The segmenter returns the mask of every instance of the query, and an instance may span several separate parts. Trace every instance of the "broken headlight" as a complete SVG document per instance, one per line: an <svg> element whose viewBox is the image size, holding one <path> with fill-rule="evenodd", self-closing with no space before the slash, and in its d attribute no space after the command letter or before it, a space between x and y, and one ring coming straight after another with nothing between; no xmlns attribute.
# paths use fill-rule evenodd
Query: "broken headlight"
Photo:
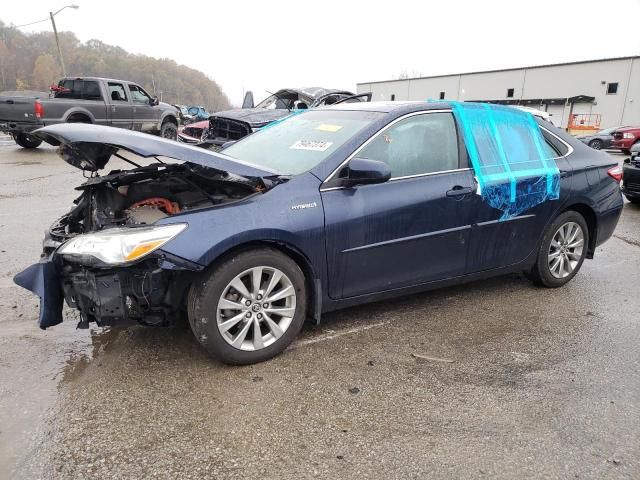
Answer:
<svg viewBox="0 0 640 480"><path fill-rule="evenodd" d="M175 224L138 228L119 228L109 229L101 232L79 235L61 246L57 253L65 255L90 256L108 264L122 264L138 260L156 250L183 231L187 227L186 223Z"/></svg>

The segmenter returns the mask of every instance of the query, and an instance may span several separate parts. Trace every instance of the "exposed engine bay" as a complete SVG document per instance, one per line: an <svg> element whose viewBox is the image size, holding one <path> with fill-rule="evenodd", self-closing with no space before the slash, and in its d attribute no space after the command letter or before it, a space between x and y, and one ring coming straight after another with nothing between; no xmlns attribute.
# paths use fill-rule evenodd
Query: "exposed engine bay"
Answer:
<svg viewBox="0 0 640 480"><path fill-rule="evenodd" d="M53 247L77 235L113 227L149 225L163 218L196 209L219 206L264 191L267 187L261 179L253 180L201 166L187 163L179 164L166 164L159 163L128 170L115 170L104 176L94 175L76 189L82 192L80 196L74 200L74 208L54 223L49 231Z"/></svg>

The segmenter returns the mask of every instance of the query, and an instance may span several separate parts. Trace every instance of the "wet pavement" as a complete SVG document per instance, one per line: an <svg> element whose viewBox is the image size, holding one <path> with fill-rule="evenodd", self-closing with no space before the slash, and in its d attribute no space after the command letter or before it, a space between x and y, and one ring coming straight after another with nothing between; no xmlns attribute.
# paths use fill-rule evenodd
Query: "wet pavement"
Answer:
<svg viewBox="0 0 640 480"><path fill-rule="evenodd" d="M489 478L640 478L640 299L635 292L640 284L640 207L627 204L614 238L601 247L573 281L559 290L538 289L518 276L508 276L328 314L320 327L307 326L294 346L272 361L250 367L227 367L209 359L186 327L168 329L76 330L73 311L62 325L43 332L36 327L37 299L11 282L14 274L38 258L43 230L69 207L82 174L60 161L49 147L30 152L0 143L0 478Z"/></svg>

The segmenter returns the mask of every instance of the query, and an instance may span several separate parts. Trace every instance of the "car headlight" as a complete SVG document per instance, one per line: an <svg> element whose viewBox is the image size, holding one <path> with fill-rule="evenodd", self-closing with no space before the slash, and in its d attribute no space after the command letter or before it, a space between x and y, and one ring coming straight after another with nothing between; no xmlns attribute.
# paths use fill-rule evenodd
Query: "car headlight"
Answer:
<svg viewBox="0 0 640 480"><path fill-rule="evenodd" d="M636 136L632 133L623 133L623 138L626 139L634 139L635 137Z"/></svg>
<svg viewBox="0 0 640 480"><path fill-rule="evenodd" d="M135 228L116 228L94 233L82 234L62 245L57 253L67 255L80 255L91 256L107 264L122 264L138 260L156 250L183 231L188 225L184 223Z"/></svg>

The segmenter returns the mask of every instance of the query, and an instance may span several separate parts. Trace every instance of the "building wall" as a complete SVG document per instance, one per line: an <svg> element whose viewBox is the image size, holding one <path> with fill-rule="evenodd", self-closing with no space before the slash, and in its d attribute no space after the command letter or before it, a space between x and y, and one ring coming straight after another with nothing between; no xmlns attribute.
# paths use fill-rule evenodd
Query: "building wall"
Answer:
<svg viewBox="0 0 640 480"><path fill-rule="evenodd" d="M569 105L530 106L548 110L555 125L566 127L569 119L569 113L598 113L602 115L601 127L605 128L624 124L640 125L640 57L618 59L490 72L484 72L424 78L357 84L358 93L373 92L373 100L390 100L393 93L396 100L417 100L438 99L441 92L445 92L445 99L462 101L469 100L506 100L509 87L514 89L513 99L562 98L584 95L595 97L595 103L575 103L571 111ZM619 87L616 95L607 95L607 84L616 82Z"/></svg>

